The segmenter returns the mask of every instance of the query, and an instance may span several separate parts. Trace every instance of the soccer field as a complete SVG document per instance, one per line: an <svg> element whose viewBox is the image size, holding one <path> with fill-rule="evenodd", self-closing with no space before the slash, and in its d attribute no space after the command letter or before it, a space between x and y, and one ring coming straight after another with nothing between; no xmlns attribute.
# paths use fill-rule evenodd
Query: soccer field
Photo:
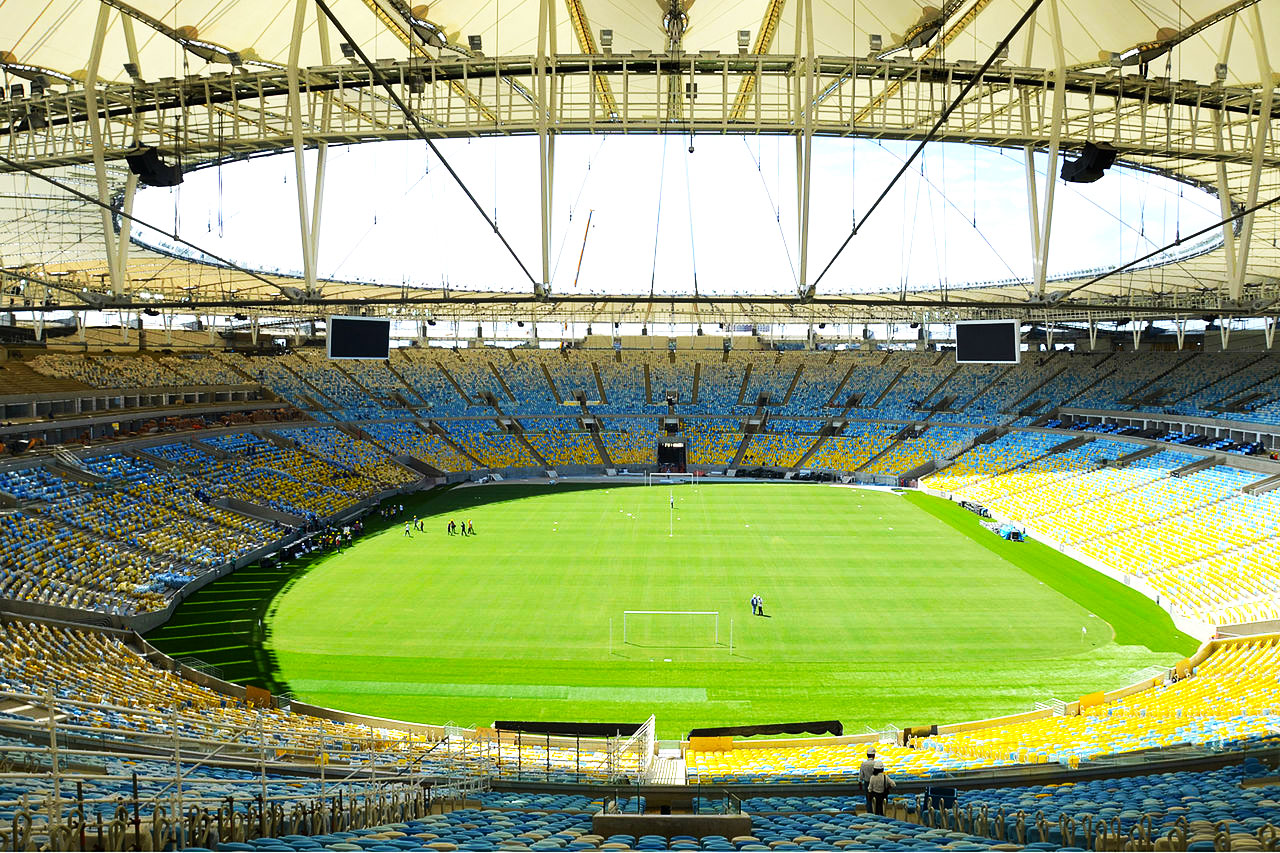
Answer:
<svg viewBox="0 0 1280 853"><path fill-rule="evenodd" d="M383 716L469 725L508 719L639 721L656 712L661 736L676 736L694 726L838 718L851 730L963 720L1019 711L1050 695L1066 699L1129 682L1144 667L1172 662L1196 647L1148 600L1037 543L1007 543L978 527L976 517L944 501L918 495L817 485L728 483L697 486L497 485L449 490L411 499L427 530L405 537L402 520L365 537L350 549L312 561L289 580L265 613L265 655L279 680L305 701ZM174 622L153 636L163 649L217 660L218 648L180 610ZM706 621L671 620L667 629L638 623L623 644L622 617L625 610L719 611L719 644L710 643ZM240 597L217 590L236 576L200 592L231 619ZM447 519L472 519L475 537L447 536ZM751 594L763 595L767 618L750 615Z"/></svg>

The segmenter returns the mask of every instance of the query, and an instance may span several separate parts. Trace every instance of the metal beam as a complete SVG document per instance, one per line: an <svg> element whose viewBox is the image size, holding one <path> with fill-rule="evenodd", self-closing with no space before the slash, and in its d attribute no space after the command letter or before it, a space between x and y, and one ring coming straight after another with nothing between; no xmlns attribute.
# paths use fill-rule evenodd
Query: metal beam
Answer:
<svg viewBox="0 0 1280 853"><path fill-rule="evenodd" d="M1039 216L1039 235L1036 248L1038 253L1033 263L1033 285L1036 298L1044 299L1049 257L1051 229L1054 211L1054 201L1057 182L1057 170L1065 108L1065 55L1057 0L1048 0L1049 14L1055 60L1053 101L1043 209Z"/></svg>
<svg viewBox="0 0 1280 853"><path fill-rule="evenodd" d="M581 0L565 0L566 8L582 53L593 56L598 52L590 23ZM618 115L617 103L607 76L598 72L592 76L594 85L599 96L606 118Z"/></svg>
<svg viewBox="0 0 1280 853"><path fill-rule="evenodd" d="M751 53L756 56L767 54L770 49L787 0L768 0L766 8ZM741 79L729 117L731 121L742 121L757 85L756 75L748 74Z"/></svg>
<svg viewBox="0 0 1280 853"><path fill-rule="evenodd" d="M989 4L992 0L974 0L973 5L958 19L919 57L918 62L925 63L930 61L940 54L954 39L968 27ZM863 122L901 89L905 78L898 78L892 81L855 116L854 123L859 124Z"/></svg>
<svg viewBox="0 0 1280 853"><path fill-rule="evenodd" d="M413 37L412 27L401 16L389 14L378 0L363 0L364 4L373 12L375 16L387 29L394 36L420 58L434 59L423 43ZM460 81L455 80L450 82L451 87L474 109L489 121L496 121L496 115L479 97Z"/></svg>
<svg viewBox="0 0 1280 853"><path fill-rule="evenodd" d="M117 239L111 205L111 191L106 172L105 151L102 128L99 119L99 67L112 9L103 3L99 8L84 80L87 118L96 181L103 240L112 294L116 296L122 295L125 289L122 269L117 248Z"/></svg>
<svg viewBox="0 0 1280 853"><path fill-rule="evenodd" d="M1266 150L1270 128L1275 81L1270 64L1260 12L1256 5L1250 7L1252 23L1250 34L1253 41L1258 69L1261 76L1262 93L1261 110L1255 122L1253 148L1245 206L1251 208L1256 205L1261 181L1263 157ZM1254 221L1254 214L1250 213L1242 219L1238 251L1233 276L1228 284L1228 297L1234 300L1240 298L1248 268Z"/></svg>
<svg viewBox="0 0 1280 853"><path fill-rule="evenodd" d="M306 13L311 0L296 0L287 66L289 85L289 113L292 132L294 166L303 271L304 292L308 298L315 294L317 274L315 267L314 243L311 232L312 216L307 185L303 119L300 92L300 77L299 60L302 40L305 30Z"/></svg>
<svg viewBox="0 0 1280 853"><path fill-rule="evenodd" d="M798 238L798 295L804 300L813 296L813 290L808 283L808 266L812 160L813 119L817 108L814 98L815 91L814 42L812 0L796 0L796 52L799 56L803 48L805 62L796 69L803 78L802 84L798 82L797 91L803 91L803 99L796 99L796 125L799 130L796 136Z"/></svg>
<svg viewBox="0 0 1280 853"><path fill-rule="evenodd" d="M555 35L554 0L539 0L535 89L538 112L539 168L539 206L541 265L541 280L534 283L534 294L540 297L549 295L551 286L551 228L554 179L554 153L555 135L552 131L554 102L553 90L554 78L549 72L550 59L555 53Z"/></svg>

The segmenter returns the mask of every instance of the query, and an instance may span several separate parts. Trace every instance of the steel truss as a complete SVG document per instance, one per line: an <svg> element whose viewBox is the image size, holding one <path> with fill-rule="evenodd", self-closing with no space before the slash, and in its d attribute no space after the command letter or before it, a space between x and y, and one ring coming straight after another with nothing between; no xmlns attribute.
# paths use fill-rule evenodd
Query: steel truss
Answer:
<svg viewBox="0 0 1280 853"><path fill-rule="evenodd" d="M1280 195L1280 114L1271 85L1247 88L1121 74L997 65L980 76L973 62L812 56L798 42L796 54L562 54L549 43L535 56L380 59L376 67L427 134L437 138L529 134L544 140L540 166L549 187L553 140L557 135L598 133L765 134L793 136L803 153L811 136L921 139L966 86L974 85L937 130L936 140L1037 150L1072 149L1087 140L1110 142L1129 166L1157 171L1213 190L1223 198L1224 220L1251 200ZM413 317L444 316L461 320L511 319L676 322L853 322L958 318L996 314L1050 322L1193 315L1274 316L1280 309L1280 246L1255 236L1280 234L1280 212L1274 205L1222 230L1222 247L1091 283L1002 281L939 292L841 294L848 285L828 280L821 289L767 297L568 297L547 292L545 260L537 293L449 292L342 282L247 274L109 240L123 227L119 212L109 226L90 204L52 192L47 214L69 233L100 230L95 241L45 234L58 250L39 252L21 220L0 222L0 244L20 245L4 254L6 277L22 279L24 289L0 300L6 310L102 307L186 314L245 309L263 316L311 317L330 305L359 304ZM124 154L149 144L191 168L265 152L421 136L366 66L333 64L299 68L258 68L126 84L98 80L0 104L0 153L16 164L84 186L91 166L96 193L126 212L133 186L122 166ZM300 186L300 236L313 259L321 209L319 186L310 198ZM18 177L29 194L37 182L0 163L0 184ZM545 220L551 207L544 191L540 214ZM698 93L672 100L671 91Z"/></svg>

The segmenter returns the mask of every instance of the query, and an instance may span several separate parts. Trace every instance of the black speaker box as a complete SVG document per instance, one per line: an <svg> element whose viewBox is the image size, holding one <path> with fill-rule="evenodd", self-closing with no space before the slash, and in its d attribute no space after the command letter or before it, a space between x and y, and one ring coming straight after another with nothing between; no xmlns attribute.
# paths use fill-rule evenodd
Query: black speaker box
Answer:
<svg viewBox="0 0 1280 853"><path fill-rule="evenodd" d="M1106 143L1095 144L1087 141L1079 157L1073 161L1064 161L1061 171L1061 177L1064 181L1076 183L1090 183L1099 180L1116 159L1117 151Z"/></svg>
<svg viewBox="0 0 1280 853"><path fill-rule="evenodd" d="M162 162L157 151L154 147L148 147L126 157L131 172L139 176L140 181L146 185L158 187L167 187L179 185L183 182L183 172L180 164L168 165Z"/></svg>

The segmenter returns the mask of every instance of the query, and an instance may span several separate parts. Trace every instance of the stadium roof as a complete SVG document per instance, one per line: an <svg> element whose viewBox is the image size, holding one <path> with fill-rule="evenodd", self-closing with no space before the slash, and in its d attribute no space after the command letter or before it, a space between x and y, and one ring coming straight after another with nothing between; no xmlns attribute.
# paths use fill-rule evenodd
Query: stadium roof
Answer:
<svg viewBox="0 0 1280 853"><path fill-rule="evenodd" d="M701 320L834 320L962 317L993 313L1043 320L1217 314L1273 317L1280 308L1280 169L1280 35L1280 5L1270 0L947 0L938 7L895 0L501 0L412 4L398 0L0 0L0 66L7 97L0 105L0 263L13 306L153 308L191 313L323 314L335 303L385 307L408 316L447 309L452 316ZM821 279L828 257L809 253L805 238L795 296L729 298L574 295L548 291L545 255L519 258L530 280L527 293L433 291L280 276L179 259L124 242L115 235L133 198L125 154L149 145L186 168L278 150L389 139L528 134L544 139L583 133L773 134L796 137L798 153L813 136L949 140L1071 154L1089 140L1112 144L1123 162L1190 180L1223 196L1222 246L1192 258L1072 281L1005 282L951 293L927 286L902 294L844 294ZM314 229L312 185L299 201L307 215L283 230L290 240ZM799 209L807 209L803 168L795 181ZM1033 208L1047 208L1047 187L1039 184ZM477 209L476 229L493 229Z"/></svg>

